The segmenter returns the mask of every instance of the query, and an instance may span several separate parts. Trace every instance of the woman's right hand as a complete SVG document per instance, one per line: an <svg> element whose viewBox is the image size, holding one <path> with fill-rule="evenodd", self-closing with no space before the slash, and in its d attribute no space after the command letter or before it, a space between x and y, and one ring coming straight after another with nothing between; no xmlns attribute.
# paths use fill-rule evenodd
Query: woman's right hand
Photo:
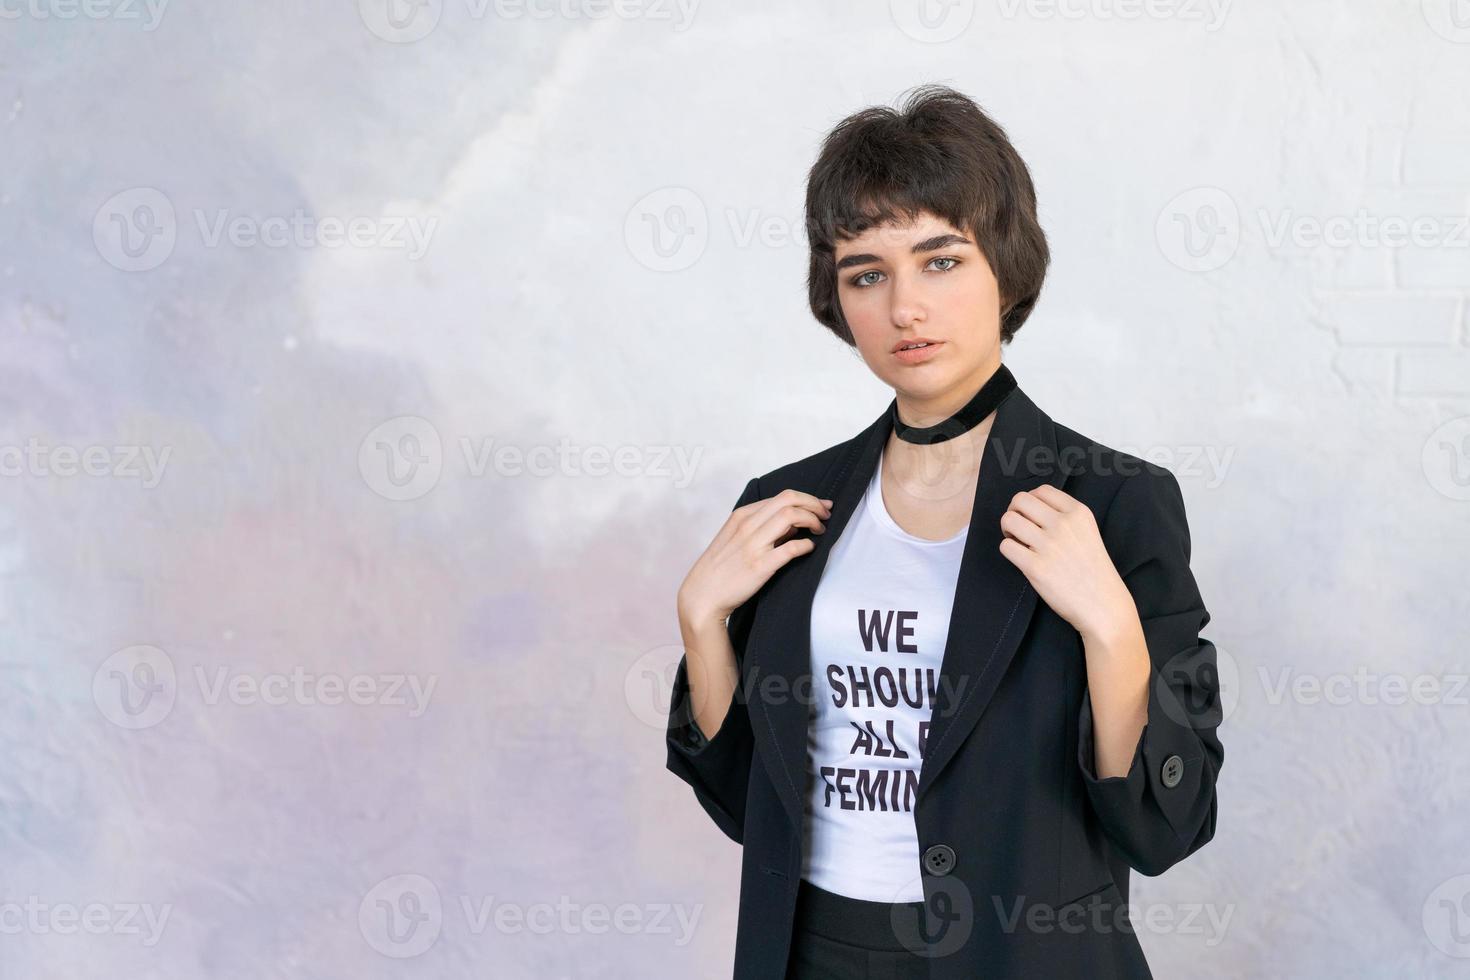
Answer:
<svg viewBox="0 0 1470 980"><path fill-rule="evenodd" d="M677 599L679 617L685 626L695 632L704 627L717 624L722 631L729 615L759 590L775 572L796 557L814 550L815 539L791 537L800 528L810 528L814 534L825 533L825 521L830 518L832 500L820 499L811 494L788 488L771 497L735 508L703 554L697 560L680 587Z"/></svg>

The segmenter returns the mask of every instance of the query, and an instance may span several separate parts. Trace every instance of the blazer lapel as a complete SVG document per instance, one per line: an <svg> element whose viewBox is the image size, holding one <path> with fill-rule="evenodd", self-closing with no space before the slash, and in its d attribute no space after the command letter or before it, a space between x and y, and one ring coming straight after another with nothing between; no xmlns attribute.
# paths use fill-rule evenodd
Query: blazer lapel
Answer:
<svg viewBox="0 0 1470 980"><path fill-rule="evenodd" d="M937 692L920 775L917 799L922 800L982 715L1016 651L1037 604L1037 594L1023 574L998 549L1003 536L998 522L1015 494L1047 483L1061 488L1065 475L1058 463L1053 422L1017 386L1000 404L983 452L969 530L962 557ZM757 743L773 782L796 826L801 827L805 802L808 725L813 688L810 636L811 603L832 547L856 510L893 428L887 406L882 414L856 436L815 488L799 488L833 500L832 515L812 552L787 564L772 577L758 605L744 660L747 701Z"/></svg>

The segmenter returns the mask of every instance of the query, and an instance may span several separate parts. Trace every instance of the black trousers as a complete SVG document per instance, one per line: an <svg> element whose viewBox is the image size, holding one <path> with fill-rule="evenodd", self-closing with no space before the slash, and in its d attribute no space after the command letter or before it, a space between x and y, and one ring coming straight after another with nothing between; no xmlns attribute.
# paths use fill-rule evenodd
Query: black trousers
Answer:
<svg viewBox="0 0 1470 980"><path fill-rule="evenodd" d="M923 902L892 904L854 899L826 891L803 879L799 884L793 942L785 980L927 980L928 960L914 950L923 948L917 934Z"/></svg>

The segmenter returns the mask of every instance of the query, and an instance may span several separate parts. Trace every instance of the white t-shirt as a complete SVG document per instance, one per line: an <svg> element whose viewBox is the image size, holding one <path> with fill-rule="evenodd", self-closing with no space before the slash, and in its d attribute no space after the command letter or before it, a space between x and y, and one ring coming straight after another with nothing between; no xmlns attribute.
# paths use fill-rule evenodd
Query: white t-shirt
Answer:
<svg viewBox="0 0 1470 980"><path fill-rule="evenodd" d="M809 789L805 807L803 878L828 891L858 899L896 903L922 900L921 866L913 808L922 762L921 754L933 706L967 529L944 541L930 541L907 533L892 519L881 497L882 456L868 488L832 549L813 599L811 630L813 701L807 740Z"/></svg>

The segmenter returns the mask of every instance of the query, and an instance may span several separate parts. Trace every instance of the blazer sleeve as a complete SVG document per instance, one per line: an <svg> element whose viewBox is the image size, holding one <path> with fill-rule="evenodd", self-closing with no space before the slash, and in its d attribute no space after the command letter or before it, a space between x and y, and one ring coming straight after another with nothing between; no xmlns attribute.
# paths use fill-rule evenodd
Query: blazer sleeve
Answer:
<svg viewBox="0 0 1470 980"><path fill-rule="evenodd" d="M687 653L680 658L673 683L667 727L667 768L690 785L703 808L725 834L738 843L743 841L745 802L754 745L742 684L738 682L724 719L712 740L706 737L694 720L687 677ZM742 665L759 591L732 613L726 623L738 665ZM732 510L761 498L757 479L751 479Z"/></svg>
<svg viewBox="0 0 1470 980"><path fill-rule="evenodd" d="M1223 748L1216 732L1221 720L1217 659L1214 644L1198 635L1210 620L1189 567L1191 546L1182 493L1173 473L1149 462L1143 471L1125 479L1108 510L1101 528L1104 542L1137 606L1153 668L1148 695L1147 720L1126 775L1099 779L1095 771L1093 716L1090 695L1085 692L1080 713L1078 759L1090 804L1109 837L1135 870L1154 877L1206 844L1214 835L1217 813L1216 778L1223 762Z"/></svg>

